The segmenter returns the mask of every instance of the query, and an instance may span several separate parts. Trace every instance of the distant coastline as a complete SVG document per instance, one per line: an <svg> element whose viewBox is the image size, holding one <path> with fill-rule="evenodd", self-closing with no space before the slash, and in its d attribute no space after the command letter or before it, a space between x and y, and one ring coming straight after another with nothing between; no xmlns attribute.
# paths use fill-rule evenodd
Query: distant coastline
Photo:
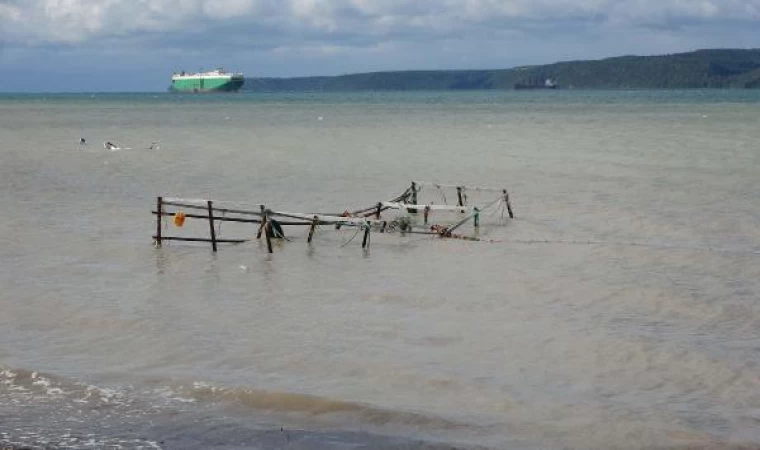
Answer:
<svg viewBox="0 0 760 450"><path fill-rule="evenodd" d="M523 89L527 86L538 89L549 86L553 89L667 89L713 88L734 89L760 89L760 49L710 49L684 53L654 56L623 56L597 60L559 62L545 65L525 66L507 69L479 70L398 71L350 74L346 75L285 78L247 78L242 91L257 92L314 92L448 90L502 90Z"/></svg>

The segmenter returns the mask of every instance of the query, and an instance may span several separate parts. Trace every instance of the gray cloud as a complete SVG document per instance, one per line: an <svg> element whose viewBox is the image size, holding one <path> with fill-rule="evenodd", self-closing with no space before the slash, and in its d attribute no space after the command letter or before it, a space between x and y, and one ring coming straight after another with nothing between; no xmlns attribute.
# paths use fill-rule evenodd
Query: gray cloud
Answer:
<svg viewBox="0 0 760 450"><path fill-rule="evenodd" d="M483 31L499 31L512 27L518 29L525 24L576 22L595 22L620 27L677 26L682 23L721 21L760 22L760 0L425 0L57 0L30 0L20 1L0 0L0 20L6 41L19 45L42 45L52 43L80 45L104 38L133 39L147 33L155 40L156 35L165 34L169 43L175 35L218 34L229 28L236 30L246 29L253 35L263 35L256 30L264 30L272 36L307 39L334 42L336 37L362 36L361 43L369 38L381 42L393 36L415 36L436 38L448 35ZM343 41L349 45L352 40Z"/></svg>
<svg viewBox="0 0 760 450"><path fill-rule="evenodd" d="M378 70L495 68L627 54L667 53L709 47L760 47L760 0L0 0L0 68L4 76L3 90L40 89L35 73L43 80L49 72L59 74L53 90L103 89L160 90L166 86L166 74L176 69L196 69L218 63L253 76L325 75Z"/></svg>

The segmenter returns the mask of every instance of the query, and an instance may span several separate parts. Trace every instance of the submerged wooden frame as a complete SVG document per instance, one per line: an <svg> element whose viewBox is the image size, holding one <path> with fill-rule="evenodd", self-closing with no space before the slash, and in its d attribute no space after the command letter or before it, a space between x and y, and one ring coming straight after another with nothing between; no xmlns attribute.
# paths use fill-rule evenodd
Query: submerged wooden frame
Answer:
<svg viewBox="0 0 760 450"><path fill-rule="evenodd" d="M369 248L370 233L373 229L381 233L417 234L473 240L479 239L453 234L455 230L472 220L476 230L480 225L480 214L485 210L499 204L503 205L508 213L510 220L514 218L509 192L505 189L414 182L400 195L387 201L379 202L372 206L342 213L293 213L269 209L264 205L259 205L259 211L236 208L227 208L215 206L213 200L167 197L157 196L156 209L151 212L156 218L156 232L153 236L154 244L159 248L163 241L209 242L216 253L219 243L244 243L253 239L224 239L216 236L215 222L230 222L259 224L256 238L265 237L269 254L273 253L272 240L276 233L275 226L309 226L307 243L311 245L317 225L327 225L357 227L364 231L362 248ZM177 214L182 214L182 221L186 218L205 220L209 226L209 237L191 237L169 236L162 232L163 217L176 217ZM439 188L455 188L457 193L457 205L418 204L418 194L426 184ZM415 215L421 211L424 215L424 223L422 227L397 219L393 221L381 220L381 213L390 209L402 210ZM428 225L429 212L436 210L456 211L467 215L454 223L443 225ZM498 192L499 196L487 204L471 207L466 205L466 197L462 193L468 190ZM198 211L198 213L180 213L181 209ZM228 213L234 217L227 217Z"/></svg>

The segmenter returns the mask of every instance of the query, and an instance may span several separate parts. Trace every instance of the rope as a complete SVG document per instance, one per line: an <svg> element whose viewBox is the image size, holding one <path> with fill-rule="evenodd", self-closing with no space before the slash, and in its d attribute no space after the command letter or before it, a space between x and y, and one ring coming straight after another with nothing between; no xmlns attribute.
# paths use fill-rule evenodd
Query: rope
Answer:
<svg viewBox="0 0 760 450"><path fill-rule="evenodd" d="M444 204L447 205L448 205L446 197L444 192L440 185L436 184L437 185L433 185L437 188L437 190L442 199Z"/></svg>
<svg viewBox="0 0 760 450"><path fill-rule="evenodd" d="M361 227L356 227L356 231L352 237L346 242L341 245L341 248L346 246L347 245L351 242L352 242L355 237L359 234L359 232L363 230L363 228Z"/></svg>
<svg viewBox="0 0 760 450"><path fill-rule="evenodd" d="M466 206L451 206L447 205L425 204L413 204L394 202L381 202L387 209L397 209L407 211L410 209L423 210L428 207L430 211L440 210L438 211L448 211L465 212L467 208Z"/></svg>
<svg viewBox="0 0 760 450"><path fill-rule="evenodd" d="M194 198L172 197L163 197L164 202L192 203L198 204L201 206L206 206L208 201L212 201L214 205L220 204L225 205L253 206L255 206L257 210L260 204L258 203L253 204L253 203L234 201L219 200L215 200L208 198Z"/></svg>
<svg viewBox="0 0 760 450"><path fill-rule="evenodd" d="M224 220L220 220L219 222L218 220L217 231L217 236L221 237L221 229L223 221ZM225 218L226 214L226 211L223 211L222 214L222 219Z"/></svg>
<svg viewBox="0 0 760 450"><path fill-rule="evenodd" d="M452 226L446 227L444 230L445 233L450 233L459 227L472 218L477 214L481 213L486 210L492 207L503 199L499 198L488 204L479 209L479 211L475 211L464 218Z"/></svg>
<svg viewBox="0 0 760 450"><path fill-rule="evenodd" d="M452 189L460 188L475 191L485 191L502 192L504 188L483 187L445 184L426 182L417 182L418 186L423 187L421 186L431 185L436 187L440 189L443 188L454 188Z"/></svg>
<svg viewBox="0 0 760 450"><path fill-rule="evenodd" d="M681 250L744 255L760 255L760 250L747 250L724 248L705 247L682 245L654 244L639 242L615 242L605 241L561 239L480 239L481 242L492 243L505 243L531 245L543 244L560 245L575 245L596 246L619 247L633 247L657 249L668 250Z"/></svg>

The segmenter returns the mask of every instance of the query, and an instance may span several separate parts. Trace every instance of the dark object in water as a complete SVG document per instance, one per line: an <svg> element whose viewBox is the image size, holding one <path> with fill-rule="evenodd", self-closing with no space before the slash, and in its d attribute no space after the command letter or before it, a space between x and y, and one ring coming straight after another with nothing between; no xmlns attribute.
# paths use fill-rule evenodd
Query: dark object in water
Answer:
<svg viewBox="0 0 760 450"><path fill-rule="evenodd" d="M378 230L382 233L399 232L403 234L415 234L480 241L478 234L482 212L490 208L506 208L510 218L514 218L507 189L432 183L424 183L435 187L445 202L441 188L456 188L461 195L461 205L438 205L431 203L419 204L417 196L423 184L414 183L401 194L387 202L378 202L369 207L346 211L342 213L309 214L274 211L259 203L259 212L248 209L214 208L211 200L190 199L157 197L157 208L152 213L157 216L154 244L159 248L164 241L211 242L213 251L217 251L217 243L244 243L252 239L216 239L216 222L230 222L258 224L256 239L266 236L267 253L273 253L272 238L290 241L284 234L284 226L309 226L308 244L312 243L316 227L320 225L335 225L336 229L345 226L357 228L356 233L343 246L349 243L363 230L362 248L369 248L371 230ZM176 220L180 213L187 218L208 220L210 237L163 236L162 216L173 216ZM500 196L481 206L473 208L473 212L462 218L461 213L468 213L466 190L490 192L500 192ZM454 217L444 218L448 223L430 225L430 211L450 211L458 214ZM417 210L426 209L428 217L424 227L413 224L408 215L412 209ZM472 237L452 233L468 221L473 221L476 236ZM378 219L379 214L388 209L400 209L400 215L391 221ZM207 215L183 213L181 209L207 210ZM171 211L164 210L165 206L173 207ZM501 210L503 220L505 211ZM225 216L229 212L233 217Z"/></svg>
<svg viewBox="0 0 760 450"><path fill-rule="evenodd" d="M270 218L268 219L272 226L266 227L267 236L270 238L277 238L284 239L285 235L281 225L279 222Z"/></svg>

